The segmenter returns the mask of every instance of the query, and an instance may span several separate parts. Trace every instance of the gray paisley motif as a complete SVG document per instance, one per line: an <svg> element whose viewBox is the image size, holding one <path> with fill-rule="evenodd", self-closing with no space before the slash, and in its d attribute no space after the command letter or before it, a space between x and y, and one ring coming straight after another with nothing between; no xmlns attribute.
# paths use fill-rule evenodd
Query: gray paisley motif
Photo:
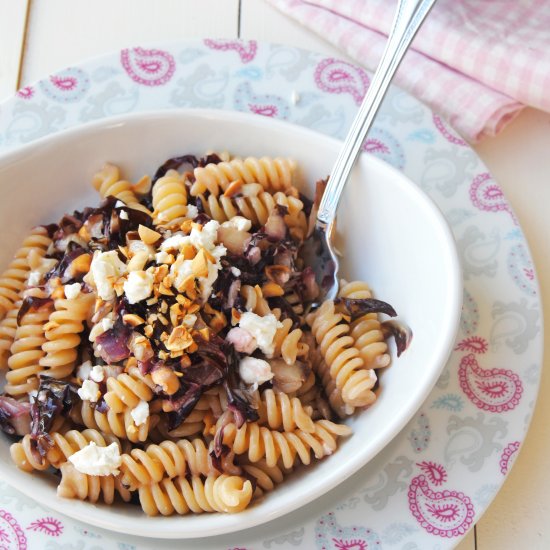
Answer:
<svg viewBox="0 0 550 550"><path fill-rule="evenodd" d="M527 349L529 342L540 332L540 327L538 323L539 317L539 313L536 303L529 306L525 298L521 298L519 302L510 302L506 303L499 301L494 303L492 311L492 316L494 320L489 340L496 351L503 343L517 354L523 353Z"/></svg>
<svg viewBox="0 0 550 550"><path fill-rule="evenodd" d="M290 532L271 539L268 539L263 542L263 546L266 548L271 548L273 544L279 545L281 544L288 543L293 546L299 546L302 542L305 530L302 526L300 529Z"/></svg>
<svg viewBox="0 0 550 550"><path fill-rule="evenodd" d="M475 417L467 417L462 419L454 415L450 417L446 432L450 435L444 451L445 460L449 466L455 463L457 458L473 472L479 471L482 467L486 458L495 452L502 449L502 445L496 442L495 439L502 439L508 432L506 421L499 417L492 417L486 420L484 413L479 412Z"/></svg>
<svg viewBox="0 0 550 550"><path fill-rule="evenodd" d="M445 389L448 387L450 380L450 372L448 368L445 368L436 383L436 386L441 389Z"/></svg>
<svg viewBox="0 0 550 550"><path fill-rule="evenodd" d="M306 68L315 64L315 56L310 52L287 47L274 45L272 48L272 53L267 60L265 67L267 77L271 78L277 74L283 76L287 81L291 82L296 81Z"/></svg>
<svg viewBox="0 0 550 550"><path fill-rule="evenodd" d="M6 484L0 481L0 505L11 510L22 511L26 508L31 509L41 508L39 506L35 501L12 489Z"/></svg>
<svg viewBox="0 0 550 550"><path fill-rule="evenodd" d="M80 117L80 121L88 121L94 119L117 115L133 111L139 98L139 91L137 86L132 86L128 89L124 89L117 81L112 81L100 92L87 98L87 105L81 110Z"/></svg>
<svg viewBox="0 0 550 550"><path fill-rule="evenodd" d="M223 74L217 73L206 64L202 64L196 68L189 76L182 78L178 81L178 88L172 93L171 102L174 106L183 107L188 106L204 108L219 108L223 106L225 98L224 94L229 78L227 74Z"/></svg>
<svg viewBox="0 0 550 550"><path fill-rule="evenodd" d="M346 126L346 120L345 115L341 109L332 112L328 110L321 104L314 104L304 116L296 121L297 124L316 130L325 134L337 137L341 135Z"/></svg>
<svg viewBox="0 0 550 550"><path fill-rule="evenodd" d="M420 181L421 187L426 191L438 190L444 197L450 197L455 194L459 185L470 179L477 164L477 160L473 154L469 151L454 147L445 150L428 149L424 157L425 165Z"/></svg>
<svg viewBox="0 0 550 550"><path fill-rule="evenodd" d="M26 143L60 129L63 122L65 121L66 111L63 107L57 105L53 105L43 101L39 103L25 103L21 101L15 104L13 111L13 119L8 126L6 132L6 140L11 143L15 142Z"/></svg>
<svg viewBox="0 0 550 550"><path fill-rule="evenodd" d="M499 252L501 242L499 234L497 230L493 230L489 236L484 233L476 226L469 226L465 231L463 236L457 240L457 247L462 263L464 278L468 279L472 276L483 275L494 277L496 273L498 264L496 258Z"/></svg>
<svg viewBox="0 0 550 550"><path fill-rule="evenodd" d="M400 123L405 123L409 122L414 124L418 124L422 122L424 115L424 111L419 103L408 94L402 92L397 90L393 90L388 95L384 103L384 108L378 116L380 120L387 120L393 125Z"/></svg>
<svg viewBox="0 0 550 550"><path fill-rule="evenodd" d="M396 460L387 464L384 469L380 472L375 483L361 491L364 501L372 505L373 510L382 510L387 504L390 497L394 495L399 491L404 491L407 487L406 479L412 474L413 467L413 462L405 456L396 457Z"/></svg>

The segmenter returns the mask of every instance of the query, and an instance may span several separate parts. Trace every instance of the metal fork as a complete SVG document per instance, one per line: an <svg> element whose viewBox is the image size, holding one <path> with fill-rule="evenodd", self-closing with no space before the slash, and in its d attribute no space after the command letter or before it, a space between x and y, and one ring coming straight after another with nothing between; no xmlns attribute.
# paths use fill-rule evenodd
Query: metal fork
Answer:
<svg viewBox="0 0 550 550"><path fill-rule="evenodd" d="M334 250L332 241L338 204L342 193L369 130L396 71L411 42L436 0L399 0L393 23L383 55L366 94L348 133L343 146L332 170L317 213L316 223L312 234L305 242L302 248L302 255L306 264L312 267L321 290L320 296L311 307L316 307L324 300L336 298L339 288L338 278L339 262Z"/></svg>

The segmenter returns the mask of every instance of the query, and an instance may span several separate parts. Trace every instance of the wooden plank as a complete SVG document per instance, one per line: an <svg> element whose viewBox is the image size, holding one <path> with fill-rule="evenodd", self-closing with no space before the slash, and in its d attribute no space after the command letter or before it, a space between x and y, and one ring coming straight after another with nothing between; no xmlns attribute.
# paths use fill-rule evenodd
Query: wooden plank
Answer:
<svg viewBox="0 0 550 550"><path fill-rule="evenodd" d="M107 53L123 47L212 36L217 37L236 37L238 25L238 0L203 0L199 3L195 0L93 0L32 0L29 22L29 29L22 74L22 85L28 84L54 71L91 57Z"/></svg>
<svg viewBox="0 0 550 550"><path fill-rule="evenodd" d="M342 58L348 58L345 54L321 38L275 8L263 0L241 0L240 37L244 39L253 39L288 45L307 49Z"/></svg>
<svg viewBox="0 0 550 550"><path fill-rule="evenodd" d="M0 0L0 75L0 101L12 95L17 88L22 47L24 42L26 17L29 0Z"/></svg>
<svg viewBox="0 0 550 550"><path fill-rule="evenodd" d="M502 187L506 196L512 205L529 243L536 267L541 293L545 318L550 320L550 256L548 252L548 237L550 233L550 219L547 206L550 202L550 190L548 175L550 171L550 114L528 108L500 135L479 145L476 149ZM535 413L527 438L507 481L477 526L477 540L479 550L496 550L514 548L541 550L550 548L550 475L550 425L548 421L550 414L550 375L550 357L547 353L544 363L542 383ZM550 323L546 322L544 334L546 342L550 342Z"/></svg>
<svg viewBox="0 0 550 550"><path fill-rule="evenodd" d="M476 550L476 546L475 539L474 529L471 529L461 542L457 545L455 550ZM477 550L483 550L485 549L477 547Z"/></svg>

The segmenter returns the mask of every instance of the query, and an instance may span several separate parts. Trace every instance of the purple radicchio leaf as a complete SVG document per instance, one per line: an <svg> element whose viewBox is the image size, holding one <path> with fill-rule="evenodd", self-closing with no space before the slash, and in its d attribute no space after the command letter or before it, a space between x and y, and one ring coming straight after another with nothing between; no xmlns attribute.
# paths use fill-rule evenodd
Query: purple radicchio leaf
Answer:
<svg viewBox="0 0 550 550"><path fill-rule="evenodd" d="M129 342L133 332L132 328L124 324L121 318L117 317L114 326L110 329L97 336L96 341L96 346L102 359L109 364L116 363L125 359L130 356Z"/></svg>
<svg viewBox="0 0 550 550"><path fill-rule="evenodd" d="M44 298L29 296L24 299L20 308L17 315L17 326L20 326L22 320L25 315L30 312L35 312L48 305L53 304L53 300L50 298Z"/></svg>
<svg viewBox="0 0 550 550"><path fill-rule="evenodd" d="M31 404L27 402L20 402L8 396L0 396L0 429L10 435L14 435L23 436L30 433L31 415Z"/></svg>
<svg viewBox="0 0 550 550"><path fill-rule="evenodd" d="M395 340L398 357L408 348L412 339L413 335L412 331L409 326L402 322L393 319L391 320L387 320L380 324L385 337L393 336Z"/></svg>
<svg viewBox="0 0 550 550"><path fill-rule="evenodd" d="M88 254L89 252L74 242L70 242L59 262L45 275L45 279L48 280L54 277L60 277L63 284L66 284L70 282L80 282L86 274L85 272L73 272L71 265L73 261L84 254Z"/></svg>
<svg viewBox="0 0 550 550"><path fill-rule="evenodd" d="M346 310L351 317L352 321L368 313L383 313L395 318L397 314L393 307L386 302L371 298L361 299L339 298L335 300L335 304L343 304Z"/></svg>
<svg viewBox="0 0 550 550"><path fill-rule="evenodd" d="M38 452L41 456L45 456L52 443L49 433L53 425L54 420L60 415L67 415L74 403L79 398L77 393L78 387L71 383L45 376L41 376L37 395L34 402L31 407L31 436L36 444Z"/></svg>

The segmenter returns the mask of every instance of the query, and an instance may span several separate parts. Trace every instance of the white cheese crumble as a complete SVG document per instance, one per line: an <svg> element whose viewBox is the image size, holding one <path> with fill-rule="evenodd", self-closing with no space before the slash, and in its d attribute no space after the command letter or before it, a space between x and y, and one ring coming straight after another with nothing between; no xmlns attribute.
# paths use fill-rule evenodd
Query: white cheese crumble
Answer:
<svg viewBox="0 0 550 550"><path fill-rule="evenodd" d="M37 286L39 285L42 278L42 274L38 271L31 271L28 277L28 286Z"/></svg>
<svg viewBox="0 0 550 550"><path fill-rule="evenodd" d="M104 379L104 371L103 367L99 365L95 365L91 370L89 376L90 379L95 382L99 383L103 381Z"/></svg>
<svg viewBox="0 0 550 550"><path fill-rule="evenodd" d="M115 208L121 208L126 206L126 205L123 201L119 200L117 200L115 204Z"/></svg>
<svg viewBox="0 0 550 550"><path fill-rule="evenodd" d="M152 246L147 244L140 240L131 240L128 245L129 252L133 255L135 255L140 252L144 251L148 253L150 259L155 256L155 248Z"/></svg>
<svg viewBox="0 0 550 550"><path fill-rule="evenodd" d="M81 380L85 380L89 378L92 369L92 365L91 361L87 360L87 361L83 362L77 369L76 373L77 377Z"/></svg>
<svg viewBox="0 0 550 550"><path fill-rule="evenodd" d="M174 250L178 250L185 244L189 243L189 237L180 232L169 237L162 242L160 247L162 251Z"/></svg>
<svg viewBox="0 0 550 550"><path fill-rule="evenodd" d="M273 375L270 364L264 360L251 357L244 357L239 364L239 373L242 380L247 384L259 385L272 379Z"/></svg>
<svg viewBox="0 0 550 550"><path fill-rule="evenodd" d="M255 339L257 347L267 356L272 356L274 349L274 345L273 341L277 328L283 327L281 323L277 321L276 317L272 313L262 317L252 312L246 312L241 315L239 326L250 333Z"/></svg>
<svg viewBox="0 0 550 550"><path fill-rule="evenodd" d="M119 215L120 217L120 219L127 220L129 220L128 213L124 210L122 210Z"/></svg>
<svg viewBox="0 0 550 550"><path fill-rule="evenodd" d="M100 393L98 384L92 380L87 379L83 381L82 387L78 389L77 393L82 400L86 400L92 402L97 402L100 396Z"/></svg>
<svg viewBox="0 0 550 550"><path fill-rule="evenodd" d="M132 409L130 413L133 419L136 426L144 425L149 415L149 405L145 400L141 400L137 406L133 409Z"/></svg>
<svg viewBox="0 0 550 550"><path fill-rule="evenodd" d="M190 219L193 219L197 217L199 213L198 209L195 205L189 204L187 207L186 217Z"/></svg>
<svg viewBox="0 0 550 550"><path fill-rule="evenodd" d="M169 263L170 259L170 255L171 256L168 252L161 250L161 251L155 254L155 260L157 264Z"/></svg>
<svg viewBox="0 0 550 550"><path fill-rule="evenodd" d="M79 472L88 475L99 476L118 475L121 462L120 450L117 444L113 442L108 447L99 447L94 442L90 442L87 446L70 456L69 460Z"/></svg>
<svg viewBox="0 0 550 550"><path fill-rule="evenodd" d="M81 289L81 284L77 282L76 283L64 285L64 290L65 296L68 300L72 300L76 298L77 298L80 293Z"/></svg>
<svg viewBox="0 0 550 550"><path fill-rule="evenodd" d="M126 272L126 266L119 258L116 250L105 252L96 252L92 260L90 271L99 296L104 300L112 300L115 296L115 292L113 286L117 279Z"/></svg>
<svg viewBox="0 0 550 550"><path fill-rule="evenodd" d="M252 224L250 220L242 216L235 216L227 221L222 223L221 227L232 227L240 231L250 231Z"/></svg>
<svg viewBox="0 0 550 550"><path fill-rule="evenodd" d="M154 278L152 274L144 271L131 271L127 279L124 283L123 288L130 304L134 304L147 298L152 294Z"/></svg>
<svg viewBox="0 0 550 550"><path fill-rule="evenodd" d="M241 274L241 270L238 268L234 266L232 266L230 270L231 270L231 272L235 277L239 277Z"/></svg>

